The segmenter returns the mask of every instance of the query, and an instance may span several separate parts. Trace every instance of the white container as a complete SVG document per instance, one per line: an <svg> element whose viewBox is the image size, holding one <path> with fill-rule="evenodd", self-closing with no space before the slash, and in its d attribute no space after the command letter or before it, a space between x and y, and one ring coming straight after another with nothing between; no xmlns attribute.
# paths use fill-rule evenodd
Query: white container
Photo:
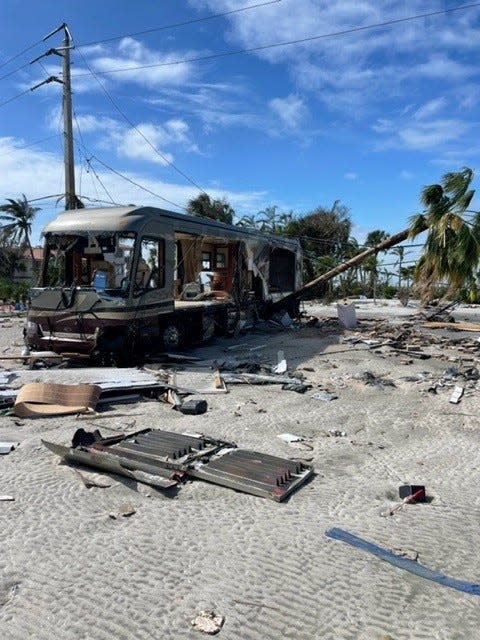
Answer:
<svg viewBox="0 0 480 640"><path fill-rule="evenodd" d="M343 305L337 304L337 308L338 316L339 321L342 326L348 329L352 329L356 328L357 324L357 320L355 306L354 304Z"/></svg>

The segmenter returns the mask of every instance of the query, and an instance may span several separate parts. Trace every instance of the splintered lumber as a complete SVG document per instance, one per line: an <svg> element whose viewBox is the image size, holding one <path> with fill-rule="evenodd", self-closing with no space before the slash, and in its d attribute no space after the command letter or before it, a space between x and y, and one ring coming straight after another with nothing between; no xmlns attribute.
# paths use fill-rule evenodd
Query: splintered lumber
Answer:
<svg viewBox="0 0 480 640"><path fill-rule="evenodd" d="M297 383L300 381L296 378L288 377L277 375L266 375L246 373L222 372L222 377L225 382L231 384L239 384L243 383L248 384L282 384L295 382Z"/></svg>
<svg viewBox="0 0 480 640"><path fill-rule="evenodd" d="M480 332L480 323L468 322L464 321L456 322L428 321L430 322L425 322L421 325L426 328L439 329L447 329L457 331L467 331Z"/></svg>

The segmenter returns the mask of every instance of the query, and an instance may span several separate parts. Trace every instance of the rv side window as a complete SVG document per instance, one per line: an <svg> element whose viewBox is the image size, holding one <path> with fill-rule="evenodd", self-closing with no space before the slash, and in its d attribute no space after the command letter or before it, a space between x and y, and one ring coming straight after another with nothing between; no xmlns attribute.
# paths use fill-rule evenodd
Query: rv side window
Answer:
<svg viewBox="0 0 480 640"><path fill-rule="evenodd" d="M137 266L135 281L136 288L142 290L149 290L161 288L165 287L165 240L163 239L144 237L141 242L140 254Z"/></svg>

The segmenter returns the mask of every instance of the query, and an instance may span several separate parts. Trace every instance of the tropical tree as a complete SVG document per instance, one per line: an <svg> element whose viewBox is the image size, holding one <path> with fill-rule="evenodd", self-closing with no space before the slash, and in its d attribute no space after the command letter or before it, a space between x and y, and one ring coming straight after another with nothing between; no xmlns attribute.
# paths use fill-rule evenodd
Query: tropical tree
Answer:
<svg viewBox="0 0 480 640"><path fill-rule="evenodd" d="M378 258L377 256L378 252L374 252L365 262L364 267L370 274L370 287L374 300L376 299L376 293L378 277ZM384 230L374 230L369 232L366 238L365 245L367 247L374 247L378 245L383 241L387 239L388 235Z"/></svg>
<svg viewBox="0 0 480 640"><path fill-rule="evenodd" d="M337 200L331 208L319 207L303 216L295 217L291 216L290 220L282 229L283 234L299 238L304 254L304 270L305 280L311 280L316 275L315 262L320 256L329 255L333 256L337 262L341 260L347 249L352 225L349 210L346 206L340 205Z"/></svg>
<svg viewBox="0 0 480 640"><path fill-rule="evenodd" d="M457 293L461 287L473 284L480 259L480 213L474 213L472 220L467 221L465 217L475 192L470 186L474 175L472 169L465 167L461 171L444 173L440 184L429 184L422 189L420 200L425 209L423 213L417 214L410 219L410 237L414 238L427 227L428 231L422 254L418 261L415 275L423 303L431 299L438 284L444 280L447 284L447 296Z"/></svg>
<svg viewBox="0 0 480 640"><path fill-rule="evenodd" d="M0 250L0 277L4 277L9 279L13 278L16 271L25 271L26 269L21 250L15 247L6 246L2 246Z"/></svg>
<svg viewBox="0 0 480 640"><path fill-rule="evenodd" d="M257 228L257 221L255 216L251 215L245 215L240 218L236 224L236 226L248 228L253 228L253 229Z"/></svg>
<svg viewBox="0 0 480 640"><path fill-rule="evenodd" d="M22 199L15 200L13 199L7 199L7 203L0 206L0 212L4 212L0 217L1 220L7 223L2 226L2 233L3 237L10 240L20 246L26 245L30 253L32 264L32 268L35 269L35 261L30 238L32 225L35 215L40 209L37 207L32 207L29 203L24 194Z"/></svg>
<svg viewBox="0 0 480 640"><path fill-rule="evenodd" d="M401 245L391 248L391 252L398 256L397 262L396 260L395 266L399 265L398 266L398 288L401 288L402 278L402 265L405 255L405 247Z"/></svg>
<svg viewBox="0 0 480 640"><path fill-rule="evenodd" d="M205 217L211 219L217 220L224 223L232 224L235 212L231 205L224 199L213 199L206 193L202 193L195 198L190 200L187 205L187 212L191 215L199 217Z"/></svg>

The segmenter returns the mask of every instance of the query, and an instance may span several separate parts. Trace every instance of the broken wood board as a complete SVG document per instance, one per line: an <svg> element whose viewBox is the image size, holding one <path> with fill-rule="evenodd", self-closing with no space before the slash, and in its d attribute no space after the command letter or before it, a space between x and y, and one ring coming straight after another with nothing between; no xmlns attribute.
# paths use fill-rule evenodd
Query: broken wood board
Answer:
<svg viewBox="0 0 480 640"><path fill-rule="evenodd" d="M457 331L465 331L480 332L480 323L476 323L463 321L455 322L430 321L422 323L422 327L436 329L434 328L443 329L447 329Z"/></svg>
<svg viewBox="0 0 480 640"><path fill-rule="evenodd" d="M82 413L94 411L101 393L100 387L89 384L70 385L45 383L28 383L21 388L17 394L14 406L14 413L19 417L25 418L44 417Z"/></svg>
<svg viewBox="0 0 480 640"><path fill-rule="evenodd" d="M222 372L222 377L225 383L236 384L281 384L299 382L298 378L295 378L277 375L267 375L246 373Z"/></svg>

